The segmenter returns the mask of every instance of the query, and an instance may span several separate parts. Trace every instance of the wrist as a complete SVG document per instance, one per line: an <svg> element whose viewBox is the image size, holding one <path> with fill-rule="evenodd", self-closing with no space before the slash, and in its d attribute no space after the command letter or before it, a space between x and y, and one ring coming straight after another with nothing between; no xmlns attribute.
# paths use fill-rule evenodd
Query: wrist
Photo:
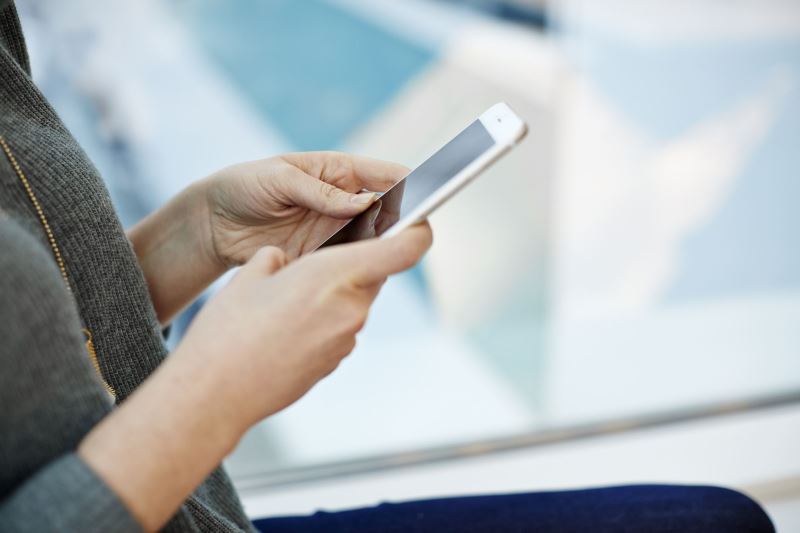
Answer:
<svg viewBox="0 0 800 533"><path fill-rule="evenodd" d="M184 382L188 395L194 398L190 402L198 409L203 410L205 422L216 436L216 440L231 452L244 434L260 418L248 409L253 405L253 399L243 392L241 380L241 369L235 368L234 357L223 356L223 351L212 342L200 345L190 338L185 338L170 355L167 361L175 364L164 374L180 376L173 379ZM171 379L165 377L165 383Z"/></svg>
<svg viewBox="0 0 800 533"><path fill-rule="evenodd" d="M155 309L162 324L168 324L172 317L198 296L206 287L226 271L227 267L216 255L211 233L211 209L209 203L208 185L204 180L188 187L165 206L146 217L129 231L128 235L147 282Z"/></svg>
<svg viewBox="0 0 800 533"><path fill-rule="evenodd" d="M78 453L118 496L146 531L155 531L162 527L184 500L235 447L243 433L216 404L215 385L205 369L184 358L170 356L125 402L90 431L78 446Z"/></svg>
<svg viewBox="0 0 800 533"><path fill-rule="evenodd" d="M213 358L205 357L201 349L182 343L169 357L167 363L171 360L174 364L165 369L162 385L173 390L166 394L174 394L175 389L181 391L185 408L198 414L198 419L205 437L214 443L214 447L225 451L226 455L232 451L251 424L236 395L237 391L236 374L229 369L222 366L227 364L226 358L215 354Z"/></svg>
<svg viewBox="0 0 800 533"><path fill-rule="evenodd" d="M212 176L192 183L180 194L185 197L190 213L191 226L196 229L193 233L195 237L195 248L200 255L200 260L207 264L209 269L221 275L231 268L231 263L220 251L215 230L215 197L214 190L217 186L215 178Z"/></svg>

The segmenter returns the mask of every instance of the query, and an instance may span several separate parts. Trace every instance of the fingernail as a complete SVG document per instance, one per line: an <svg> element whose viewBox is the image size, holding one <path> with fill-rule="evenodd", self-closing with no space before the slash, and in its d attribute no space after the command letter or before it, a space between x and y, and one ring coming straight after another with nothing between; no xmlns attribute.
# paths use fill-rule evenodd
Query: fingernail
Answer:
<svg viewBox="0 0 800 533"><path fill-rule="evenodd" d="M371 207L372 212L369 216L369 225L373 226L380 212L380 205L378 205L377 208L373 207L372 209Z"/></svg>
<svg viewBox="0 0 800 533"><path fill-rule="evenodd" d="M368 204L373 202L378 195L375 193L366 192L351 196L351 202L359 204Z"/></svg>

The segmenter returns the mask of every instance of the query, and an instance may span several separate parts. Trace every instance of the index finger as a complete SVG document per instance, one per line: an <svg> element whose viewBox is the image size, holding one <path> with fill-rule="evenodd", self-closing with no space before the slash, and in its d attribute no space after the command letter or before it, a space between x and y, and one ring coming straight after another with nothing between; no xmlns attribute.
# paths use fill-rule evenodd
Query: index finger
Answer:
<svg viewBox="0 0 800 533"><path fill-rule="evenodd" d="M402 165L397 163L350 154L343 154L349 158L353 175L361 183L363 187L371 191L380 192L385 192L400 181L410 173L410 169Z"/></svg>
<svg viewBox="0 0 800 533"><path fill-rule="evenodd" d="M335 151L319 151L317 152L299 152L284 154L281 158L310 175L327 182L334 182L347 178L356 182L358 186L376 192L385 192L409 173L409 169L399 164L372 158Z"/></svg>

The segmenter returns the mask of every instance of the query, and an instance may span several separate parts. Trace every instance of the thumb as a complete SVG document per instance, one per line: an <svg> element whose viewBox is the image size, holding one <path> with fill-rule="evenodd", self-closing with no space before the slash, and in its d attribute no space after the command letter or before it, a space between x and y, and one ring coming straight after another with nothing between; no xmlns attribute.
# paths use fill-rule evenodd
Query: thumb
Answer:
<svg viewBox="0 0 800 533"><path fill-rule="evenodd" d="M263 277L273 274L285 266L288 262L287 256L280 248L272 246L268 246L259 249L240 269L239 275Z"/></svg>
<svg viewBox="0 0 800 533"><path fill-rule="evenodd" d="M305 173L298 169L288 174L281 184L287 198L296 205L334 218L345 219L351 218L366 210L377 198L377 194L369 192L351 193Z"/></svg>
<svg viewBox="0 0 800 533"><path fill-rule="evenodd" d="M427 221L423 222L407 229L395 236L385 239L372 239L347 245L341 246L342 251L347 254L356 284L363 286L370 286L381 282L390 275L407 270L415 265L430 247L432 243L432 234L431 229Z"/></svg>

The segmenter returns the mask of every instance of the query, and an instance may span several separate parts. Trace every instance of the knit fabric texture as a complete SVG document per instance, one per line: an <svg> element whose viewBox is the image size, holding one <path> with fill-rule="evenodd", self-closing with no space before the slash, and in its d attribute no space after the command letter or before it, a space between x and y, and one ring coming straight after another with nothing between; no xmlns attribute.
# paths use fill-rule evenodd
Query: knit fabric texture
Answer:
<svg viewBox="0 0 800 533"><path fill-rule="evenodd" d="M0 134L9 146L42 206L64 259L72 292L66 289L39 218L7 156L0 155L0 396L0 531L43 532L140 531L140 527L111 489L74 453L82 437L115 408L86 353L82 325L91 330L102 376L116 390L116 403L123 402L165 358L166 352L161 332L138 261L116 215L100 175L31 80L29 60L14 3L0 1ZM164 528L166 532L229 531L254 531L224 470L220 467L199 487Z"/></svg>

